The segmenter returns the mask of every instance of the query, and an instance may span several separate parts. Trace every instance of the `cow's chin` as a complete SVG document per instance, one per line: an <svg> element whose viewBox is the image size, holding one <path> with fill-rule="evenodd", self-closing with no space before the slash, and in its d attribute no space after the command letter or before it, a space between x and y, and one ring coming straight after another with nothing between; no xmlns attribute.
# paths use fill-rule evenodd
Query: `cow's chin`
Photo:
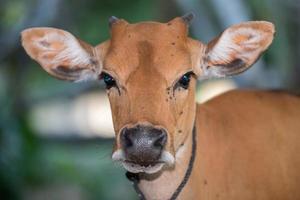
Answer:
<svg viewBox="0 0 300 200"><path fill-rule="evenodd" d="M153 174L158 172L162 169L165 164L166 163L157 163L152 165L146 166L144 166L137 164L125 161L123 161L122 164L124 168L128 171L132 173L142 173Z"/></svg>

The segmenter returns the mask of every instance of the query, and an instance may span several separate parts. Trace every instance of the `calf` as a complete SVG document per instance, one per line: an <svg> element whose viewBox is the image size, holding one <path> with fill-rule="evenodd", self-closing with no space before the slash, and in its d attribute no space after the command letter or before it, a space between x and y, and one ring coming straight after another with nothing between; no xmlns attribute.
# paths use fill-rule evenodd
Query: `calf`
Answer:
<svg viewBox="0 0 300 200"><path fill-rule="evenodd" d="M178 17L166 23L146 22L131 24L122 19L110 18L111 38L94 47L82 41L65 31L53 28L32 28L22 31L22 44L28 54L35 60L50 74L57 78L70 81L96 80L104 79L111 106L114 128L116 135L112 159L121 163L128 172L128 176L134 183L135 188L141 199L206 199L242 200L253 199L259 200L272 199L296 200L300 198L300 98L284 93L253 91L231 91L202 104L195 104L195 90L197 79L232 76L248 69L270 45L273 39L274 27L272 23L264 21L253 21L231 26L212 41L206 44L188 37L188 25L193 16L189 14L182 17Z"/></svg>

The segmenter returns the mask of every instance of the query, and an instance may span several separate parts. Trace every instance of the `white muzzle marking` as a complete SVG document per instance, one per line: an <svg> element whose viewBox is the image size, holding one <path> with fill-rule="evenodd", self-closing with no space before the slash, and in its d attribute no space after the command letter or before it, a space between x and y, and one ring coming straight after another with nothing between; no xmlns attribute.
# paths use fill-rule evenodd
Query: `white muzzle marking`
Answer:
<svg viewBox="0 0 300 200"><path fill-rule="evenodd" d="M112 160L115 161L120 162L127 171L134 173L138 173L143 172L148 174L152 174L157 172L161 170L162 169L164 165L171 166L175 163L175 159L173 155L170 153L164 150L161 155L161 157L157 162L155 165L144 166L130 162L126 161L126 159L124 153L122 149L118 149L120 150L115 151L112 156Z"/></svg>

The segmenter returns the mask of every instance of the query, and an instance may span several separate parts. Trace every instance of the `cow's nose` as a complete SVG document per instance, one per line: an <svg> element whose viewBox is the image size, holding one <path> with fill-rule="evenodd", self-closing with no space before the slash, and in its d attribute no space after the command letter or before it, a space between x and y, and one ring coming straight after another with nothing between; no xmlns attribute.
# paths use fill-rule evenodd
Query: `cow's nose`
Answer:
<svg viewBox="0 0 300 200"><path fill-rule="evenodd" d="M167 140L167 136L166 132L162 129L155 128L151 126L146 126L138 125L132 128L124 128L121 133L121 144L123 149L125 153L126 160L143 166L147 166L155 164L159 159Z"/></svg>

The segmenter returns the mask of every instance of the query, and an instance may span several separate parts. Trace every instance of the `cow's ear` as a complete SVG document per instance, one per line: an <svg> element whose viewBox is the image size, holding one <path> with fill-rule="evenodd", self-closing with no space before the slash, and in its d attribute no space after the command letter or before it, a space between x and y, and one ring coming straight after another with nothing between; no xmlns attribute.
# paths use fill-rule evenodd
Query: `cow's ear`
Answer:
<svg viewBox="0 0 300 200"><path fill-rule="evenodd" d="M251 22L246 22L236 25L230 27L223 32L220 36L216 38L207 45L202 60L201 64L202 78L219 77L223 77L238 74L248 69L251 65L255 63L260 56L268 47L272 42L274 35L274 26L272 23L264 21L255 21Z"/></svg>
<svg viewBox="0 0 300 200"><path fill-rule="evenodd" d="M94 47L76 38L68 32L59 29L51 28L31 28L24 30L21 34L22 44L28 55L35 60L50 74L59 79L71 81L77 81L97 79L102 69L102 65L96 56Z"/></svg>

